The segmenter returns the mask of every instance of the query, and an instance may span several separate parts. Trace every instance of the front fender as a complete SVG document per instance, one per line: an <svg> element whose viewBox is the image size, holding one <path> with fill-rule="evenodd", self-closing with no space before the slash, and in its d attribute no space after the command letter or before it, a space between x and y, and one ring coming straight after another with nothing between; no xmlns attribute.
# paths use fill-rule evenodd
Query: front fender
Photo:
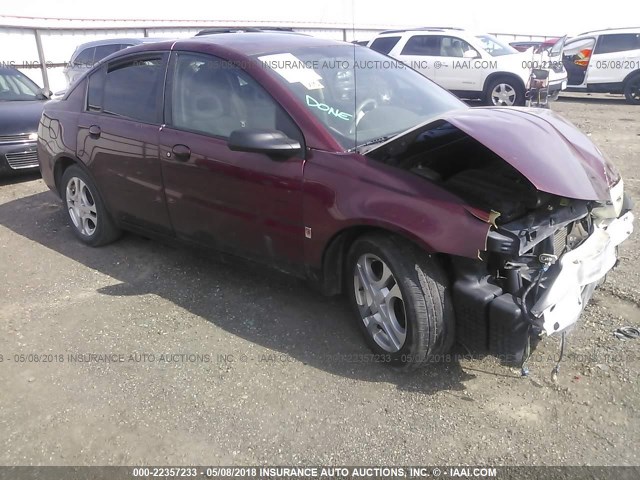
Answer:
<svg viewBox="0 0 640 480"><path fill-rule="evenodd" d="M486 240L490 225L469 212L464 201L431 182L413 174L355 154L338 155L314 151L305 166L304 181L304 224L310 231L305 244L305 259L308 266L317 267L321 265L324 250L336 234L347 229L357 227L370 227L387 230L403 236L421 246L427 251L477 258L479 251L486 249Z"/></svg>

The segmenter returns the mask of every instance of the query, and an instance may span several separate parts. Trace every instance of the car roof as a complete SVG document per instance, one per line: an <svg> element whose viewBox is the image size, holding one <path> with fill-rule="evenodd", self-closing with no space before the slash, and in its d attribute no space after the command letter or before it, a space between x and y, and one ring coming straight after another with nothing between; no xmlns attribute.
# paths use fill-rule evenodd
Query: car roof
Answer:
<svg viewBox="0 0 640 480"><path fill-rule="evenodd" d="M325 39L299 34L293 34L289 32L242 32L240 33L223 33L180 39L175 42L176 47L195 44L202 45L216 45L245 56L254 56L287 52L293 48L316 47L347 45L357 48L367 48L350 43Z"/></svg>
<svg viewBox="0 0 640 480"><path fill-rule="evenodd" d="M166 39L160 38L153 38L145 37L143 38L112 38L92 41L81 44L76 48L76 52L77 51L87 48L107 45L128 43L132 45L136 45L141 44L161 41Z"/></svg>
<svg viewBox="0 0 640 480"><path fill-rule="evenodd" d="M461 28L451 27L417 27L419 28L386 30L379 33L378 36L387 35L393 35L409 33L414 33L447 32L457 32L455 33L465 32L465 30Z"/></svg>
<svg viewBox="0 0 640 480"><path fill-rule="evenodd" d="M615 28L596 30L584 32L579 34L579 36L588 35L614 34L626 34L630 33L635 34L640 34L640 27L626 27L624 28Z"/></svg>
<svg viewBox="0 0 640 480"><path fill-rule="evenodd" d="M15 73L13 74L17 73L21 75L25 75L16 68L11 66L1 66L0 64L0 74Z"/></svg>
<svg viewBox="0 0 640 480"><path fill-rule="evenodd" d="M214 27L201 30L194 36L199 36L224 33L253 33L269 31L273 32L302 33L295 32L291 27L283 27L263 26L259 27L245 26L221 26L217 27Z"/></svg>

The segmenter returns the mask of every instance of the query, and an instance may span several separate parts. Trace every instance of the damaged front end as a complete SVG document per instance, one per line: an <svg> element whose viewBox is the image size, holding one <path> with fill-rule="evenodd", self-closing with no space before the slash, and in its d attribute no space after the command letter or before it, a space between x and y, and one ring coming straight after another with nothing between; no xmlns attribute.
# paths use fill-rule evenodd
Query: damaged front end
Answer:
<svg viewBox="0 0 640 480"><path fill-rule="evenodd" d="M516 363L521 361L530 341L534 343L542 336L562 332L575 323L598 285L617 262L617 248L633 231L633 218L628 197L619 204L614 217L598 218L598 213L603 207L597 202L552 197L546 204L518 219L493 226L488 234L486 249L480 253L480 260L457 258L453 261L456 274L453 290L454 303L456 307L458 330L461 341L488 348L491 353L502 356ZM623 188L620 180L615 190Z"/></svg>
<svg viewBox="0 0 640 480"><path fill-rule="evenodd" d="M543 336L563 332L576 322L595 289L617 262L617 248L633 231L632 201L624 194L624 183L613 167L589 139L560 117L547 110L488 109L454 112L447 117L417 128L367 153L370 157L420 175L463 200L468 213L487 224L486 243L477 247L477 259L452 255L452 290L458 341L477 351L488 351L510 363L522 363L528 350Z"/></svg>

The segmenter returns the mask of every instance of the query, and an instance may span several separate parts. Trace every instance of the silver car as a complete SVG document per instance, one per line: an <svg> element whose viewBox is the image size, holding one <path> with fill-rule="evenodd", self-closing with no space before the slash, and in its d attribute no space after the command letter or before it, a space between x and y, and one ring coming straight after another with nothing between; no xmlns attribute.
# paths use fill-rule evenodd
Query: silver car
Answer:
<svg viewBox="0 0 640 480"><path fill-rule="evenodd" d="M77 47L64 71L68 87L72 84L95 64L104 58L118 51L131 46L158 41L162 39L146 38L112 38L84 43Z"/></svg>

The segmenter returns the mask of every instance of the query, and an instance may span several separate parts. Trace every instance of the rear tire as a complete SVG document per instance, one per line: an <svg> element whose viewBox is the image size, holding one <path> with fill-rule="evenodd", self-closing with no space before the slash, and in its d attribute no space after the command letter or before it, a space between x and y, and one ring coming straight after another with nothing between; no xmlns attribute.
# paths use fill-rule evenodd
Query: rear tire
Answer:
<svg viewBox="0 0 640 480"><path fill-rule="evenodd" d="M76 165L72 165L65 170L62 176L61 187L61 195L69 223L75 236L84 243L93 247L101 246L113 242L121 235L121 231L115 225L107 211L104 203L93 180L83 169Z"/></svg>
<svg viewBox="0 0 640 480"><path fill-rule="evenodd" d="M625 82L624 93L627 103L635 105L640 105L640 73L637 73L632 76Z"/></svg>
<svg viewBox="0 0 640 480"><path fill-rule="evenodd" d="M361 237L354 242L347 256L346 282L348 295L354 311L358 325L372 351L393 366L409 369L425 365L450 349L454 339L454 313L449 290L449 280L434 257L406 240L386 234L376 234Z"/></svg>

